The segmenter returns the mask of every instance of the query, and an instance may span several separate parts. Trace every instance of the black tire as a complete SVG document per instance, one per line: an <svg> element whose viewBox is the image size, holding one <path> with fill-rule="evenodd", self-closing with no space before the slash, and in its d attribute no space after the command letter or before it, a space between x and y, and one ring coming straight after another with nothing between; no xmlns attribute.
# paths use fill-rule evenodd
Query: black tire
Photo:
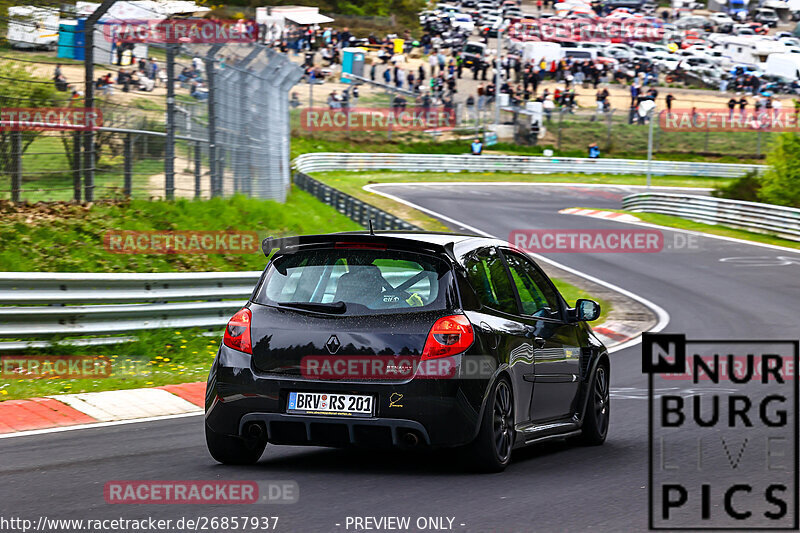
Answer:
<svg viewBox="0 0 800 533"><path fill-rule="evenodd" d="M582 429L581 439L584 444L594 446L603 444L607 436L610 419L610 390L609 369L607 363L600 363L597 368L590 384L587 390L588 398Z"/></svg>
<svg viewBox="0 0 800 533"><path fill-rule="evenodd" d="M508 380L503 376L497 380L492 387L483 415L478 436L468 447L468 457L470 461L470 466L481 472L502 472L510 462L515 439L513 394Z"/></svg>
<svg viewBox="0 0 800 533"><path fill-rule="evenodd" d="M220 434L213 431L206 424L205 431L207 447L212 457L219 463L233 465L248 465L256 463L263 453L266 446L266 442L255 439L246 439L239 437Z"/></svg>

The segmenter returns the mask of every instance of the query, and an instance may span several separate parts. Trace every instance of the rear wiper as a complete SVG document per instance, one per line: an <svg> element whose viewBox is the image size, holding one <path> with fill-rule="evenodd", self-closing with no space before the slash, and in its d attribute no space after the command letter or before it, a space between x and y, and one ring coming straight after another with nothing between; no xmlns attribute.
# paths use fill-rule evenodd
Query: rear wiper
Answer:
<svg viewBox="0 0 800 533"><path fill-rule="evenodd" d="M330 313L341 314L346 312L346 305L342 300L337 302L328 303L306 302L279 302L278 305L282 307L290 307L326 313Z"/></svg>

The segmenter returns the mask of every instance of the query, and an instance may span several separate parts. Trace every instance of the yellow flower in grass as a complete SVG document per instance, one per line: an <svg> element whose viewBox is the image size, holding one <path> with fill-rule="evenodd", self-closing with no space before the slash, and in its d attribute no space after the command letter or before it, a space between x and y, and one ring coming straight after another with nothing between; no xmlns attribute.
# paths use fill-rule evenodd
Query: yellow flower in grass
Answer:
<svg viewBox="0 0 800 533"><path fill-rule="evenodd" d="M2 395L6 395L9 393L5 390L0 390L0 394Z"/></svg>

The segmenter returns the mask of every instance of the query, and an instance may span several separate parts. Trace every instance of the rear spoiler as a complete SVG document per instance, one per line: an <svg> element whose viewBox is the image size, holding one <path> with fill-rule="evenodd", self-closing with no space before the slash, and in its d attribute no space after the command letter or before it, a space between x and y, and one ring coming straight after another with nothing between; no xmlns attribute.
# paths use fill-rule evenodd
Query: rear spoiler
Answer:
<svg viewBox="0 0 800 533"><path fill-rule="evenodd" d="M427 251L435 254L445 254L455 261L452 244L439 244L406 237L410 232L402 231L382 231L371 234L367 232L347 232L327 234L307 235L280 238L268 237L262 241L262 251L268 259L277 254L292 253L302 249L322 246L326 247L340 243L346 243L384 245L388 248L395 249L423 252ZM417 234L424 234L427 232L413 232Z"/></svg>

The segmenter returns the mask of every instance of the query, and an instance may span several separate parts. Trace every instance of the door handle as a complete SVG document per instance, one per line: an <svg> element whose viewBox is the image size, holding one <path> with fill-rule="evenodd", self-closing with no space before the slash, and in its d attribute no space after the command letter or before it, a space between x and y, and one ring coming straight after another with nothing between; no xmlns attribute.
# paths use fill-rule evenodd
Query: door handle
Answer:
<svg viewBox="0 0 800 533"><path fill-rule="evenodd" d="M530 326L526 326L524 332L525 330L524 336L532 340L535 348L543 348L546 343L545 339L536 335L536 329Z"/></svg>

